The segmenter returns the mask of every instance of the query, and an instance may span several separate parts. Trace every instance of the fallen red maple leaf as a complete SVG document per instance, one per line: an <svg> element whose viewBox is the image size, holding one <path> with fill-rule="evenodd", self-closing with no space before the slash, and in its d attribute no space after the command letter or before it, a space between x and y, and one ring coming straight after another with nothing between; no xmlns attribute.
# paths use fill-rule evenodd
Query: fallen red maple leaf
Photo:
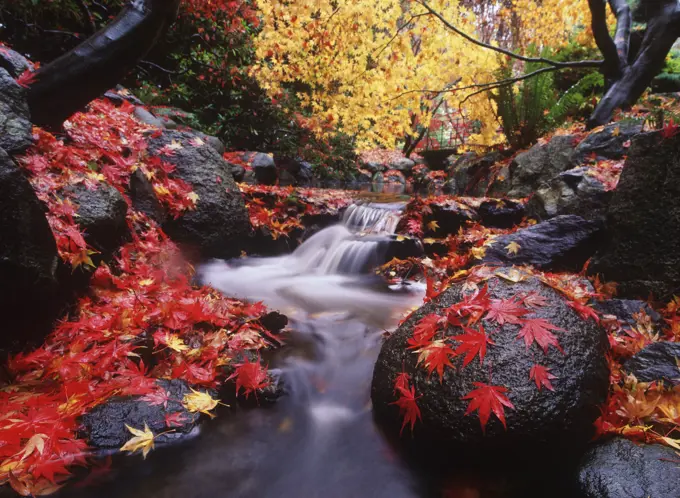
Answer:
<svg viewBox="0 0 680 498"><path fill-rule="evenodd" d="M400 436L403 432L403 430L409 422L412 433L415 424L418 419L421 419L421 412L416 402L421 396L416 397L414 387L410 387L410 389L399 389L400 396L395 402L391 403L398 406L403 417L403 423L400 432Z"/></svg>
<svg viewBox="0 0 680 498"><path fill-rule="evenodd" d="M24 88L29 88L30 85L35 82L36 78L36 73L28 69L27 69L15 80L18 84Z"/></svg>
<svg viewBox="0 0 680 498"><path fill-rule="evenodd" d="M164 389L159 389L148 394L141 398L144 401L153 406L162 406L167 409L167 404L170 399L170 395L168 391Z"/></svg>
<svg viewBox="0 0 680 498"><path fill-rule="evenodd" d="M503 406L514 409L514 406L504 394L509 390L503 386L495 386L489 385L479 382L472 383L476 388L461 398L464 400L471 400L464 415L468 415L477 409L483 433L485 432L485 428L490 417L492 411L503 425L507 429Z"/></svg>
<svg viewBox="0 0 680 498"><path fill-rule="evenodd" d="M409 385L410 377L408 373L401 371L397 376L394 383L394 391L395 395L398 390L408 389Z"/></svg>
<svg viewBox="0 0 680 498"><path fill-rule="evenodd" d="M665 123L662 130L662 135L664 139L670 138L676 135L679 131L680 126L674 123L673 117L671 118L668 123Z"/></svg>
<svg viewBox="0 0 680 498"><path fill-rule="evenodd" d="M526 320L517 337L524 339L525 344L528 349L534 341L541 347L546 355L551 344L564 354L564 352L558 341L556 336L549 331L551 330L560 331L564 331L544 319L538 318L532 318Z"/></svg>
<svg viewBox="0 0 680 498"><path fill-rule="evenodd" d="M465 333L452 338L461 343L456 349L454 353L457 356L465 354L466 355L463 362L463 367L467 366L474 358L475 356L479 355L480 363L481 365L486 354L487 344L494 344L486 334L484 328L480 325L479 331L469 328L464 329Z"/></svg>
<svg viewBox="0 0 680 498"><path fill-rule="evenodd" d="M267 378L267 369L260 362L259 354L257 361L251 362L246 358L243 363L237 364L235 369L231 376L229 376L227 380L235 379L236 394L242 387L247 400L250 393L254 392L257 398L256 391L263 389L270 384Z"/></svg>
<svg viewBox="0 0 680 498"><path fill-rule="evenodd" d="M523 306L521 301L515 298L510 299L491 299L488 312L485 318L489 320L494 320L500 325L504 325L505 323L518 324L522 323L522 317L529 312L526 307Z"/></svg>
<svg viewBox="0 0 680 498"><path fill-rule="evenodd" d="M435 369L439 375L441 384L443 378L443 371L445 366L453 367L450 361L450 357L455 353L447 343L442 340L436 340L419 350L418 363L424 362L430 376Z"/></svg>
<svg viewBox="0 0 680 498"><path fill-rule="evenodd" d="M406 341L410 349L419 349L428 345L440 328L443 317L433 313L425 316L419 320L414 328L412 336Z"/></svg>
<svg viewBox="0 0 680 498"><path fill-rule="evenodd" d="M587 305L580 303L576 301L567 301L568 306L575 310L584 320L587 320L589 317L594 319L596 323L600 322L599 316L595 310L591 307Z"/></svg>
<svg viewBox="0 0 680 498"><path fill-rule="evenodd" d="M175 412L168 414L166 414L164 419L166 427L180 427L184 425L188 420L183 412Z"/></svg>
<svg viewBox="0 0 680 498"><path fill-rule="evenodd" d="M530 379L535 381L537 387L539 391L540 391L544 385L549 391L555 391L550 381L552 379L556 379L557 377L549 372L550 368L540 365L536 364L531 367L530 372Z"/></svg>

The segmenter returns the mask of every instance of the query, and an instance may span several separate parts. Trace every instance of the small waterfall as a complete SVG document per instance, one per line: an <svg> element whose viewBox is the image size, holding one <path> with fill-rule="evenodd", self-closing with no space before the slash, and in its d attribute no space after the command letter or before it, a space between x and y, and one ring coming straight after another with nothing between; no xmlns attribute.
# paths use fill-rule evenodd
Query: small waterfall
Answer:
<svg viewBox="0 0 680 498"><path fill-rule="evenodd" d="M354 204L348 207L344 215L343 223L354 231L381 234L394 234L399 223L404 205L403 203L371 203L367 204Z"/></svg>
<svg viewBox="0 0 680 498"><path fill-rule="evenodd" d="M326 312L349 312L374 325L384 326L391 322L392 309L401 309L413 300L413 295L390 292L385 285L383 292L376 291L376 278L369 275L371 269L382 263L399 221L403 204L387 204L370 203L350 205L344 216L343 223L329 227L313 235L289 255L269 258L249 258L232 263L216 261L203 266L200 273L202 280L228 295L251 300L263 301L271 307L289 311L291 307L311 313Z"/></svg>

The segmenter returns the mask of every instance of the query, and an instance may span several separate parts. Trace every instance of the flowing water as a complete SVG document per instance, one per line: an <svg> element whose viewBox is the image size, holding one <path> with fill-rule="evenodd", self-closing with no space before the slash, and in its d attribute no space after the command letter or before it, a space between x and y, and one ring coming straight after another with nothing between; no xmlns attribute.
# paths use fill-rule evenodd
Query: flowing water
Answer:
<svg viewBox="0 0 680 498"><path fill-rule="evenodd" d="M184 443L152 452L144 463L137 456L117 458L113 480L81 489L70 488L65 496L172 498L245 497L270 498L341 498L364 497L406 498L428 496L418 479L390 448L371 419L370 381L384 331L395 326L401 314L422 302L423 288L405 284L389 288L367 271L379 262L399 219L401 204L371 204L350 206L342 224L324 229L307 240L293 254L271 258L249 258L230 262L212 261L200 270L201 279L228 295L259 301L290 316L285 351L270 365L288 393L272 407L252 409L224 408L215 420L202 424L197 435Z"/></svg>

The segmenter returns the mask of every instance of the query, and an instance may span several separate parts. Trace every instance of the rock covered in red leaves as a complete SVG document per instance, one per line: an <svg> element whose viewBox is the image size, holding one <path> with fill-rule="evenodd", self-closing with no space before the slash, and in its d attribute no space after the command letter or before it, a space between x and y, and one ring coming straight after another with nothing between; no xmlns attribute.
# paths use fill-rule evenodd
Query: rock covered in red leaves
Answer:
<svg viewBox="0 0 680 498"><path fill-rule="evenodd" d="M599 414L597 406L606 399L609 377L605 353L608 346L606 333L596 322L597 316L587 314L588 306L569 301L553 287L553 278L539 273L534 275L512 268L495 269L480 267L468 279L456 283L412 314L383 344L374 372L372 390L374 414L389 434L397 436L402 432L402 442L433 457L453 460L457 458L514 459L540 448L541 452L533 455L542 457L549 448L565 452L584 446L594 434L593 423Z"/></svg>

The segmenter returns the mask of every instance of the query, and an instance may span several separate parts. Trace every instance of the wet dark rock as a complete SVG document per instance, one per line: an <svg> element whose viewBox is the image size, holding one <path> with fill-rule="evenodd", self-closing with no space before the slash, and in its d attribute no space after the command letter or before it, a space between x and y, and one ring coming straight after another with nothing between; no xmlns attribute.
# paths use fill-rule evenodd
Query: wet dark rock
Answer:
<svg viewBox="0 0 680 498"><path fill-rule="evenodd" d="M160 224L164 222L167 216L167 212L158 199L151 183L139 168L130 176L129 191L129 195L134 209L145 214Z"/></svg>
<svg viewBox="0 0 680 498"><path fill-rule="evenodd" d="M510 228L521 222L525 215L525 208L524 204L508 199L499 199L497 200L486 200L481 203L477 211L483 225L487 227L504 228Z"/></svg>
<svg viewBox="0 0 680 498"><path fill-rule="evenodd" d="M445 170L447 167L451 159L455 157L456 153L456 149L436 149L432 150L428 150L420 152L425 164L431 169L436 171Z"/></svg>
<svg viewBox="0 0 680 498"><path fill-rule="evenodd" d="M492 179L494 165L503 159L503 155L498 152L494 152L480 156L473 153L467 153L459 157L451 167L449 174L455 181L458 195L485 196L489 187L489 183Z"/></svg>
<svg viewBox="0 0 680 498"><path fill-rule="evenodd" d="M407 175L412 170L416 163L412 160L404 157L394 160L389 163L388 168L399 171Z"/></svg>
<svg viewBox="0 0 680 498"><path fill-rule="evenodd" d="M511 234L499 236L487 250L482 262L492 264L531 265L546 271L579 271L599 247L602 229L600 223L589 221L574 215L564 215L517 231ZM516 254L509 252L507 246L514 242L520 246Z"/></svg>
<svg viewBox="0 0 680 498"><path fill-rule="evenodd" d="M28 341L40 339L50 331L52 321L60 314L58 272L59 259L54 238L45 216L46 209L36 196L30 184L21 171L1 148L0 150L0 283L0 313L3 318L3 332L0 336L0 346L20 347Z"/></svg>
<svg viewBox="0 0 680 498"><path fill-rule="evenodd" d="M525 152L518 154L509 166L510 186L509 196L520 198L528 196L535 191L538 186L571 167L576 139L573 135L553 136L550 141L544 144L537 144Z"/></svg>
<svg viewBox="0 0 680 498"><path fill-rule="evenodd" d="M18 77L27 70L33 70L35 66L19 53L2 45L0 48L0 68L4 69L14 78Z"/></svg>
<svg viewBox="0 0 680 498"><path fill-rule="evenodd" d="M456 201L451 200L440 204L431 204L432 213L425 215L424 220L427 225L433 221L435 221L439 227L435 230L427 229L426 235L443 238L448 235L457 233L461 226L463 226L469 221L474 221L478 220L477 213L469 207Z"/></svg>
<svg viewBox="0 0 680 498"><path fill-rule="evenodd" d="M0 148L9 154L13 155L23 151L32 144L32 127L29 108L25 96L25 91L5 69L0 68Z"/></svg>
<svg viewBox="0 0 680 498"><path fill-rule="evenodd" d="M296 175L297 185L302 186L311 186L314 180L313 167L310 163L305 161L300 161L300 167Z"/></svg>
<svg viewBox="0 0 680 498"><path fill-rule="evenodd" d="M679 496L678 485L680 481L680 468L677 463L678 458L674 449L658 445L638 445L630 440L616 438L591 448L582 460L578 476L579 498L669 498Z"/></svg>
<svg viewBox="0 0 680 498"><path fill-rule="evenodd" d="M664 139L660 131L638 135L634 138L617 187L612 197L607 213L608 242L593 260L589 270L594 274L599 273L605 280L618 282L618 296L632 298L646 298L652 293L656 299L669 300L680 288L680 185L680 136Z"/></svg>
<svg viewBox="0 0 680 498"><path fill-rule="evenodd" d="M218 154L223 155L226 150L224 143L217 137L201 133L198 133L203 141L218 152Z"/></svg>
<svg viewBox="0 0 680 498"><path fill-rule="evenodd" d="M273 334L277 334L281 332L288 324L288 318L284 315L276 311L272 311L260 317L259 321L262 326L266 329Z"/></svg>
<svg viewBox="0 0 680 498"><path fill-rule="evenodd" d="M507 323L501 327L495 322L484 320L482 324L495 343L489 346L482 365L477 357L464 368L462 355L452 359L455 368L445 367L442 383L436 372L430 375L407 344L417 322L427 314L438 312L463 299L463 283L456 283L431 302L424 305L405 321L383 344L374 371L372 386L373 407L376 418L388 435L398 437L402 422L394 391L395 379L403 370L408 374L417 396L423 420L416 422L412 436L407 428L399 441L417 455L427 455L435 459L474 461L480 458L486 464L497 459L512 462L519 458L543 459L549 451L566 454L584 447L593 435L593 421L599 416L598 405L606 400L609 384L609 375L605 354L608 347L607 334L592 320L583 321L560 294L533 276L516 284L493 276L488 282L490 298L507 299L530 292L537 292L548 301L548 305L537 309L529 317L543 318L563 330L554 332L565 354L551 346L546 353L534 343L527 349L523 340L517 338L520 326ZM507 431L493 414L482 432L478 412L466 416L469 401L460 399L475 388L474 381L508 388L507 396L515 408L505 408ZM554 391L543 388L539 391L529 374L534 364L545 365L556 378L551 381ZM464 332L458 327L449 327L444 333L456 348L455 336Z"/></svg>
<svg viewBox="0 0 680 498"><path fill-rule="evenodd" d="M385 263L395 258L404 260L411 257L418 258L424 256L424 251L423 246L420 240L416 238L394 236L389 239L391 239L383 257L379 264Z"/></svg>
<svg viewBox="0 0 680 498"><path fill-rule="evenodd" d="M645 382L662 381L667 384L672 385L676 385L680 384L680 343L668 342L656 342L649 345L625 362L623 366L624 371L635 376L640 381Z"/></svg>
<svg viewBox="0 0 680 498"><path fill-rule="evenodd" d="M181 404L184 396L191 393L189 386L182 380L176 379L171 381L165 380L156 381L158 387L168 392L170 398L166 405L161 404L153 405L146 401L141 396L118 398L111 399L83 416L81 420L84 431L90 445L99 449L118 449L134 436L124 425L143 430L145 424L157 436L155 442L162 443L180 439L191 431L199 421L199 414L190 412ZM182 425L168 427L165 417L176 413L181 413ZM172 431L165 434L160 434L167 431Z"/></svg>
<svg viewBox="0 0 680 498"><path fill-rule="evenodd" d="M383 164L376 162L366 162L361 164L363 170L364 169L368 171L373 174L380 172L386 171L387 170L387 166Z"/></svg>
<svg viewBox="0 0 680 498"><path fill-rule="evenodd" d="M628 153L628 149L624 147L624 143L630 140L636 135L642 132L643 124L641 123L629 121L610 124L603 129L592 133L579 143L574 152L573 160L574 164L580 164L594 154L599 158L606 159L621 159Z"/></svg>
<svg viewBox="0 0 680 498"><path fill-rule="evenodd" d="M65 189L66 196L71 198L77 206L77 216L75 220L78 225L84 232L85 240L100 253L100 257L107 259L129 238L129 229L126 221L127 203L118 190L106 183L101 183L95 188L88 188L82 184L74 185Z"/></svg>
<svg viewBox="0 0 680 498"><path fill-rule="evenodd" d="M144 106L136 106L133 112L134 117L143 123L152 126L159 128L165 128L164 121L160 118L157 117L152 113Z"/></svg>
<svg viewBox="0 0 680 498"><path fill-rule="evenodd" d="M612 315L619 319L622 323L626 324L632 327L636 326L637 322L634 315L643 312L649 316L653 325L658 326L662 324L663 320L662 316L653 309L645 301L625 299L610 299L602 301L597 301L592 305L600 314L607 315Z"/></svg>
<svg viewBox="0 0 680 498"><path fill-rule="evenodd" d="M278 176L276 165L272 156L259 152L255 152L251 159L251 165L256 179L259 184L268 185L273 185L276 183Z"/></svg>
<svg viewBox="0 0 680 498"><path fill-rule="evenodd" d="M134 105L139 106L144 106L143 102L139 99L127 89L120 85L118 85L113 89L106 92L103 96L119 107L125 101L129 102Z"/></svg>
<svg viewBox="0 0 680 498"><path fill-rule="evenodd" d="M244 167L240 165L232 164L230 162L230 168L234 181L239 183L244 181L246 171Z"/></svg>
<svg viewBox="0 0 680 498"><path fill-rule="evenodd" d="M233 180L229 164L211 147L206 145L196 146L190 142L196 135L186 132L165 130L161 136L149 139L149 155L156 156L161 148L175 141L179 142L183 147L174 151L172 156L162 156L163 160L176 166L176 170L170 175L181 179L189 184L198 198L195 209L185 211L176 219L167 219L163 224L163 229L174 240L187 247L193 247L198 250L200 257L227 257L239 254L244 240L251 228L249 219L241 193Z"/></svg>
<svg viewBox="0 0 680 498"><path fill-rule="evenodd" d="M613 192L605 190L605 186L597 179L587 174L587 168L574 168L559 174L539 187L529 201L527 208L530 215L540 219L546 219L561 215L573 214L588 219L603 219L612 196Z"/></svg>

